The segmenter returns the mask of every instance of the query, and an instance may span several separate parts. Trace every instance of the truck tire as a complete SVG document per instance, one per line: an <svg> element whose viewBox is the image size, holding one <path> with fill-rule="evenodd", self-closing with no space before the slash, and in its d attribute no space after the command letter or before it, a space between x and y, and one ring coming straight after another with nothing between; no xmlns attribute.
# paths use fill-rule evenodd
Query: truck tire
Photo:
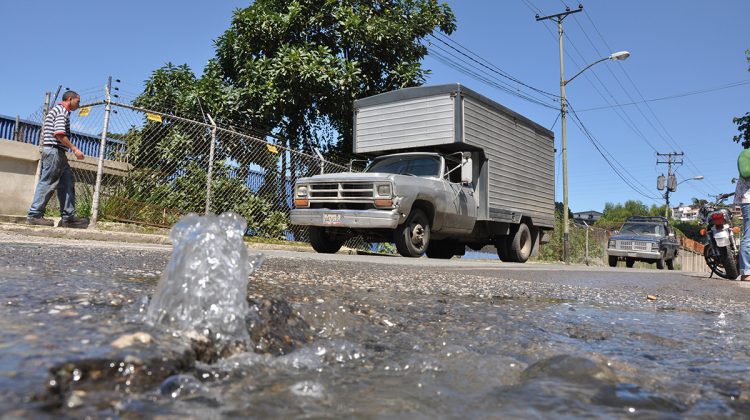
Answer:
<svg viewBox="0 0 750 420"><path fill-rule="evenodd" d="M618 257L616 256L608 256L608 263L610 267L616 267L616 266L618 262Z"/></svg>
<svg viewBox="0 0 750 420"><path fill-rule="evenodd" d="M531 231L525 223L520 223L516 229L514 229L512 234L508 237L509 241L507 248L508 248L508 254L509 261L523 263L527 261L532 251L533 243Z"/></svg>
<svg viewBox="0 0 750 420"><path fill-rule="evenodd" d="M656 260L656 268L660 270L663 270L665 267L665 261L664 252L661 252L660 255L659 259Z"/></svg>
<svg viewBox="0 0 750 420"><path fill-rule="evenodd" d="M431 240L426 250L426 254L428 258L443 259L451 259L455 255L456 243L450 240Z"/></svg>
<svg viewBox="0 0 750 420"><path fill-rule="evenodd" d="M666 266L668 270L674 270L674 258L666 260L665 259Z"/></svg>
<svg viewBox="0 0 750 420"><path fill-rule="evenodd" d="M340 239L335 239L331 237L326 233L324 228L316 226L310 226L308 231L311 245L316 252L321 253L332 254L338 252L342 246L344 241Z"/></svg>
<svg viewBox="0 0 750 420"><path fill-rule="evenodd" d="M405 257L419 257L423 255L428 248L430 240L430 222L423 210L417 208L412 210L405 222L396 228L394 236L394 240L398 253Z"/></svg>
<svg viewBox="0 0 750 420"><path fill-rule="evenodd" d="M634 266L635 260L632 258L626 258L626 267L628 268L632 268Z"/></svg>

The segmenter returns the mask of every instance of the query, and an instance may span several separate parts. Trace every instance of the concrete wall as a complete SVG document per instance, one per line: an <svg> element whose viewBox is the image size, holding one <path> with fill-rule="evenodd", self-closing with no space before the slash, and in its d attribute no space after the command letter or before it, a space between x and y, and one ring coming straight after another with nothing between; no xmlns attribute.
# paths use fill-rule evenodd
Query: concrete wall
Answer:
<svg viewBox="0 0 750 420"><path fill-rule="evenodd" d="M37 147L33 145L14 141L0 139L0 179L2 179L0 189L0 214L23 215L27 213L33 197L37 167L40 155Z"/></svg>
<svg viewBox="0 0 750 420"><path fill-rule="evenodd" d="M32 202L36 181L36 173L40 155L38 147L34 145L10 140L0 139L0 214L11 215L26 215ZM77 161L72 153L67 154L72 169L78 173L85 173L87 179L95 180L98 164L97 157L86 156L82 161ZM104 173L119 176L126 176L131 166L125 163L104 160ZM51 199L56 201L56 196Z"/></svg>

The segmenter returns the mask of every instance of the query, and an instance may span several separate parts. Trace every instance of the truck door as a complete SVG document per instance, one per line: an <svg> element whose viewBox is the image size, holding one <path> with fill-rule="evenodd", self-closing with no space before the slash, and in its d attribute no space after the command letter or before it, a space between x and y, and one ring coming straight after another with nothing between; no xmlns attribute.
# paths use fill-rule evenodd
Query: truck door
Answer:
<svg viewBox="0 0 750 420"><path fill-rule="evenodd" d="M477 217L478 209L473 185L469 184L462 184L460 169L452 171L444 182L448 204L446 222L450 227L451 230L456 230L468 233L472 231ZM450 170L457 162L453 164L446 162L446 171Z"/></svg>

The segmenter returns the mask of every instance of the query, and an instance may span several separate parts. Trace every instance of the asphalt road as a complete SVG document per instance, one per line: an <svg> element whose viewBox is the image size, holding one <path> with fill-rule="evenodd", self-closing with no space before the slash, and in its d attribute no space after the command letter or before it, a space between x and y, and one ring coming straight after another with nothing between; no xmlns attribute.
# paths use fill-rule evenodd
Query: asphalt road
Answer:
<svg viewBox="0 0 750 420"><path fill-rule="evenodd" d="M259 282L279 286L279 292L293 293L295 288L306 287L342 288L356 290L376 288L381 291L485 297L494 296L559 299L614 305L648 306L689 310L743 312L750 306L750 289L739 282L707 277L707 273L692 273L676 271L618 268L536 263L516 264L496 260L436 260L425 258L416 259L384 256L335 254L331 255L252 246L250 251L265 254L265 266L254 276ZM9 245L19 246L35 256L36 264L58 267L60 259L66 260L66 266L83 270L145 270L158 274L166 266L172 246L164 245L38 237L11 232L0 232L0 246L7 250ZM29 254L0 251L0 262L7 267L22 267L29 264ZM55 254L68 254L69 258L61 258Z"/></svg>

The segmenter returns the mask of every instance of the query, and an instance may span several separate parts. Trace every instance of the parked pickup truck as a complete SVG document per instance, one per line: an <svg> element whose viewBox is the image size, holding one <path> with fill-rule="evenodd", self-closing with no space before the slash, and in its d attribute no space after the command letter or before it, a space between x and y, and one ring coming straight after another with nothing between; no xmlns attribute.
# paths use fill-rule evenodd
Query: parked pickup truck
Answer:
<svg viewBox="0 0 750 420"><path fill-rule="evenodd" d="M674 261L678 254L679 244L674 234L670 231L667 218L658 216L635 216L628 217L617 234L610 237L607 250L609 267L615 267L620 260L624 260L628 268L633 267L635 261L654 263L658 269L664 269L665 265L669 270L674 270Z"/></svg>
<svg viewBox="0 0 750 420"><path fill-rule="evenodd" d="M394 242L399 253L408 257L448 258L464 254L466 246L478 250L488 245L494 245L500 258L506 261L523 262L538 252L540 244L545 243L554 224L554 146L553 133L528 119L458 84L451 84L398 90L355 101L354 154L369 156L370 162L363 173L348 172L324 174L298 179L294 187L294 208L291 213L291 224L309 227L309 238L314 250L323 253L336 253L347 239L360 235L371 242Z"/></svg>

